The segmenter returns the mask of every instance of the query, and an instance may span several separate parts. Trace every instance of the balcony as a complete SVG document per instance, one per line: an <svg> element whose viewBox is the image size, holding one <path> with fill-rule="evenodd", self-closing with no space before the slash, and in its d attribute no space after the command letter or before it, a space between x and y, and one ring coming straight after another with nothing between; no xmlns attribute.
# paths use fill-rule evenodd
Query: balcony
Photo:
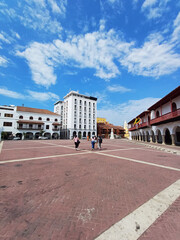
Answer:
<svg viewBox="0 0 180 240"><path fill-rule="evenodd" d="M28 127L24 126L26 127L17 127L17 129L22 130L44 130L44 127L39 128L41 127Z"/></svg>
<svg viewBox="0 0 180 240"><path fill-rule="evenodd" d="M144 128L149 126L148 122L143 122L145 123L142 123L138 125L138 130L140 128Z"/></svg>
<svg viewBox="0 0 180 240"><path fill-rule="evenodd" d="M159 117L155 118L151 120L150 119L150 124L152 125L156 125L163 122L168 122L174 119L179 118L180 118L180 109L177 109L176 111L165 114Z"/></svg>
<svg viewBox="0 0 180 240"><path fill-rule="evenodd" d="M60 131L60 128L54 128L51 130L56 131Z"/></svg>
<svg viewBox="0 0 180 240"><path fill-rule="evenodd" d="M138 126L134 126L128 129L129 131L133 131L138 129Z"/></svg>
<svg viewBox="0 0 180 240"><path fill-rule="evenodd" d="M144 128L149 126L148 122L143 122L145 123L137 124L137 125L132 127L127 130L132 131L139 129Z"/></svg>

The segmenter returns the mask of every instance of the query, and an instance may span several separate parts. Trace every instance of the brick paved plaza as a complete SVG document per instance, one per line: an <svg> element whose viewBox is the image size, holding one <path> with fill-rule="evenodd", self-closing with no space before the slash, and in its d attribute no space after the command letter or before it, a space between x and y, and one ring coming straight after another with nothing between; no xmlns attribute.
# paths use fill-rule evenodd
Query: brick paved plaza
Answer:
<svg viewBox="0 0 180 240"><path fill-rule="evenodd" d="M107 240L115 239L122 240L128 240L118 237L119 232L107 238L104 232L133 212L162 191L175 184L179 190L180 168L180 156L162 151L124 140L103 140L102 149L91 151L90 141L82 140L80 146L80 151L75 151L73 141L69 140L38 140L36 141L8 141L1 144L0 163L0 193L1 191L0 206L1 221L0 228L0 239L5 240L22 240L26 239L37 240L92 240L97 238ZM146 230L142 231L142 226L140 222L129 222L128 227L139 237L134 237L129 239L152 240L179 240L180 232L180 195L176 190L176 196L166 209Z"/></svg>

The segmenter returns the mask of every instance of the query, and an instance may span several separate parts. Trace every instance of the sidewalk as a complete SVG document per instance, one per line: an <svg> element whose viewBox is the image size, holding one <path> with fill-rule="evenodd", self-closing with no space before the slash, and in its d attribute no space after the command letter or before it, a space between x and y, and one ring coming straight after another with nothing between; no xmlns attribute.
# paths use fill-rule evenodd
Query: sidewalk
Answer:
<svg viewBox="0 0 180 240"><path fill-rule="evenodd" d="M127 141L133 143L143 145L149 148L153 148L156 149L170 153L180 155L180 146L165 145L157 143L153 143L140 141L132 140L127 139Z"/></svg>

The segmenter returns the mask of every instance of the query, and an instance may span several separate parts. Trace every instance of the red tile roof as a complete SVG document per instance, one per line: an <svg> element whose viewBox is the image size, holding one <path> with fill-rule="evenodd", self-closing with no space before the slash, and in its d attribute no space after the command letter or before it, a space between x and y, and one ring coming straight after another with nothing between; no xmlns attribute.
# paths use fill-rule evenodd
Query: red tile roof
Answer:
<svg viewBox="0 0 180 240"><path fill-rule="evenodd" d="M45 109L39 109L35 108L25 107L17 106L17 111L26 112L38 113L42 114L46 114L60 116L59 114L55 113Z"/></svg>

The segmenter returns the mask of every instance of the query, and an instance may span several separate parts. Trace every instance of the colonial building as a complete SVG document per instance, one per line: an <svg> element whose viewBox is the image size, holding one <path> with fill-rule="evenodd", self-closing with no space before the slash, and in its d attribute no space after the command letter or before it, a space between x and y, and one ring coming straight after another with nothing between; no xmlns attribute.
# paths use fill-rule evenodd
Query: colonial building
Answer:
<svg viewBox="0 0 180 240"><path fill-rule="evenodd" d="M61 131L66 137L72 139L76 134L80 138L86 138L87 136L91 137L92 135L96 135L97 129L97 124L96 120L97 114L97 98L80 94L78 92L72 91L69 93L64 97L64 101L59 101L54 104L54 112L61 115L62 130Z"/></svg>
<svg viewBox="0 0 180 240"><path fill-rule="evenodd" d="M97 132L98 136L102 136L104 138L110 138L111 133L111 129L113 129L114 137L115 138L119 138L124 137L125 132L124 128L120 126L116 126L107 122L103 123L105 122L101 123L97 123Z"/></svg>
<svg viewBox="0 0 180 240"><path fill-rule="evenodd" d="M130 139L141 141L151 142L163 144L180 145L180 86L179 86L171 92L153 105L136 117L129 122L128 125L130 133ZM135 121L138 117L141 121L137 124L135 124Z"/></svg>
<svg viewBox="0 0 180 240"><path fill-rule="evenodd" d="M57 114L48 110L42 109L33 108L17 106L10 105L12 106L0 106L0 131L5 139L11 138L14 137L20 137L20 139L38 139L39 136L42 135L50 139L52 138L54 139L59 138L60 134L60 115Z"/></svg>

